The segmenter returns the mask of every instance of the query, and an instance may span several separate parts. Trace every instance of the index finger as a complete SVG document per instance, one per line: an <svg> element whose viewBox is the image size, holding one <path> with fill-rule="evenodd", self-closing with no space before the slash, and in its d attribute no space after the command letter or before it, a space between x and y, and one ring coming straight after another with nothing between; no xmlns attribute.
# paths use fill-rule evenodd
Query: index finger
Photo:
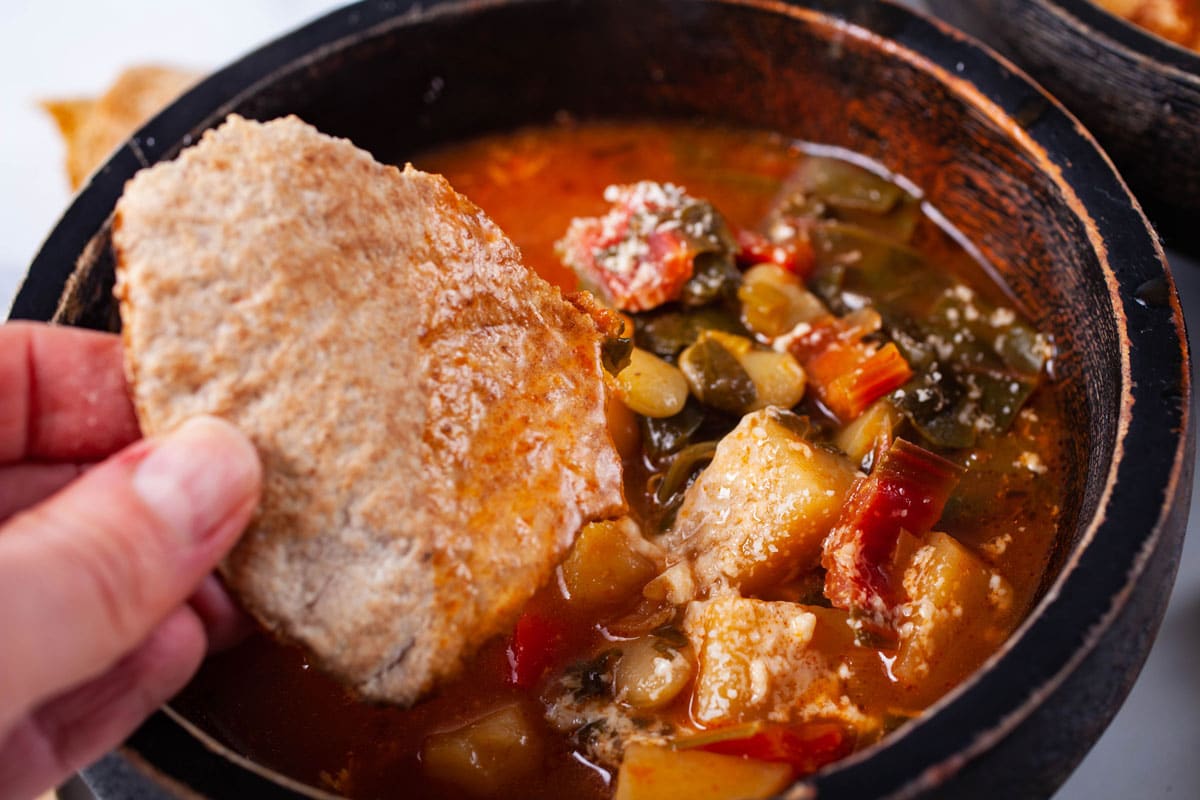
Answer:
<svg viewBox="0 0 1200 800"><path fill-rule="evenodd" d="M103 458L140 437L140 432L128 394L122 364L122 344L119 336L75 328L26 323L11 323L0 326L0 464L22 460L87 461Z"/></svg>

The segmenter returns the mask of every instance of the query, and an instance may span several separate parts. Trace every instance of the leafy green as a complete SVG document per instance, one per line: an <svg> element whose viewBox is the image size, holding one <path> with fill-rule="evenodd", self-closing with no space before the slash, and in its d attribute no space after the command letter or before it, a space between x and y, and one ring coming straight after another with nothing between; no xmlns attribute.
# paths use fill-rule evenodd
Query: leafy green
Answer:
<svg viewBox="0 0 1200 800"><path fill-rule="evenodd" d="M655 497L660 504L667 505L680 494L693 474L713 457L718 443L714 440L689 445L676 454L655 490Z"/></svg>
<svg viewBox="0 0 1200 800"><path fill-rule="evenodd" d="M808 156L781 192L785 199L779 204L773 217L775 221L803 226L814 221L849 224L869 229L896 242L909 242L921 217L921 202L897 184L862 167L840 159L816 156Z"/></svg>
<svg viewBox="0 0 1200 800"><path fill-rule="evenodd" d="M789 410L771 406L767 412L772 420L800 438L810 439L813 429L811 419L806 415L799 415Z"/></svg>
<svg viewBox="0 0 1200 800"><path fill-rule="evenodd" d="M733 251L701 252L693 259L693 276L684 284L679 300L686 307L696 307L705 306L733 295L741 281L741 274L737 269Z"/></svg>
<svg viewBox="0 0 1200 800"><path fill-rule="evenodd" d="M809 195L814 195L834 208L859 210L878 215L886 214L895 208L905 194L898 185L863 168L844 160L817 156L811 156L805 159L798 173L801 188Z"/></svg>
<svg viewBox="0 0 1200 800"><path fill-rule="evenodd" d="M699 429L705 419L705 414L697 401L689 397L688 402L678 414L664 418L653 418L638 416L642 434L643 449L652 459L657 460L678 451L688 444L691 438Z"/></svg>
<svg viewBox="0 0 1200 800"><path fill-rule="evenodd" d="M706 405L729 412L741 414L750 408L757 398L757 390L751 377L733 354L714 338L702 336L679 356L679 365L696 397Z"/></svg>
<svg viewBox="0 0 1200 800"><path fill-rule="evenodd" d="M607 732L608 726L607 721L603 718L599 718L586 723L575 731L572 736L578 745L585 748L594 744Z"/></svg>
<svg viewBox="0 0 1200 800"><path fill-rule="evenodd" d="M922 371L892 398L926 440L943 447L971 447L981 432L1008 430L1020 409L1038 385L1048 349L1046 339L1010 311L995 307L957 283L943 291L926 317L919 321L908 319L895 333L895 340L911 366Z"/></svg>
<svg viewBox="0 0 1200 800"><path fill-rule="evenodd" d="M698 471L713 458L718 441L705 441L689 445L681 450L671 459L665 471L653 474L648 481L647 490L654 505L657 518L656 527L658 532L664 532L672 526L685 497L685 491Z"/></svg>
<svg viewBox="0 0 1200 800"><path fill-rule="evenodd" d="M632 338L622 337L608 337L601 343L601 356L602 364L606 371L615 376L629 364L634 345Z"/></svg>
<svg viewBox="0 0 1200 800"><path fill-rule="evenodd" d="M621 652L618 648L610 648L600 653L592 659L579 662L568 667L564 676L569 684L573 684L572 696L577 702L610 694L613 680L612 669Z"/></svg>
<svg viewBox="0 0 1200 800"><path fill-rule="evenodd" d="M660 640L676 650L686 647L689 643L687 637L675 626L668 624L655 629L651 633L652 636Z"/></svg>
<svg viewBox="0 0 1200 800"><path fill-rule="evenodd" d="M676 305L635 316L635 340L638 346L667 359L673 359L684 349L693 343L704 330L718 330L745 336L749 335L737 314L722 306L713 305L695 309L682 309Z"/></svg>
<svg viewBox="0 0 1200 800"><path fill-rule="evenodd" d="M839 314L850 310L846 303L845 293L869 297L883 314L885 307L904 299L906 308L909 300L922 295L921 288L929 286L930 274L935 275L935 287L940 274L930 268L917 252L877 232L858 225L835 222L826 222L815 225L811 233L816 262L812 289Z"/></svg>
<svg viewBox="0 0 1200 800"><path fill-rule="evenodd" d="M897 406L910 420L917 431L925 440L942 447L959 448L973 446L978 433L974 424L976 414L960 413L965 407L965 394L954 373L949 371L936 381L930 372L921 372L891 397Z"/></svg>
<svg viewBox="0 0 1200 800"><path fill-rule="evenodd" d="M883 650L895 650L899 644L898 635L890 625L880 622L872 612L857 608L852 608L849 615L851 627L854 631L856 645L862 647Z"/></svg>
<svg viewBox="0 0 1200 800"><path fill-rule="evenodd" d="M735 263L737 243L722 215L707 201L695 200L680 208L676 216L679 230L693 259L693 275L684 285L679 300L686 307L701 307L731 296L741 279Z"/></svg>
<svg viewBox="0 0 1200 800"><path fill-rule="evenodd" d="M925 440L940 447L958 448L972 446L982 431L1004 432L1038 384L1049 348L1046 339L1013 311L994 305L948 274L932 269L917 252L866 229L842 223L822 223L813 230L818 265L813 287L832 307L841 312L868 302L882 315L884 332L894 341L916 375L891 397Z"/></svg>

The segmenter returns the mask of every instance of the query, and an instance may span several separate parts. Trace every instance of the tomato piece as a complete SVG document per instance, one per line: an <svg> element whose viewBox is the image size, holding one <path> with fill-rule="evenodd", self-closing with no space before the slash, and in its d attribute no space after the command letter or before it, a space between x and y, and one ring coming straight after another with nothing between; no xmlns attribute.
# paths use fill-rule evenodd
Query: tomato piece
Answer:
<svg viewBox="0 0 1200 800"><path fill-rule="evenodd" d="M826 595L835 606L849 610L866 610L878 614L888 612L895 597L889 573L894 551L902 529L919 538L929 532L940 517L949 498L963 471L961 467L903 439L895 439L871 475L856 484L837 522L824 542L822 564L826 569Z"/></svg>
<svg viewBox="0 0 1200 800"><path fill-rule="evenodd" d="M699 745L697 749L725 755L734 755L755 760L788 764L800 775L810 774L848 754L853 748L853 740L844 727L833 722L814 722L798 726L764 725L744 738L723 739Z"/></svg>
<svg viewBox="0 0 1200 800"><path fill-rule="evenodd" d="M707 202L691 197L678 186L643 181L633 185L608 187L604 196L613 204L604 216L573 219L565 237L556 244L560 257L590 287L600 292L608 303L620 310L634 312L645 311L680 298L688 281L694 276L696 254L703 252L727 253L733 243L724 221Z"/></svg>
<svg viewBox="0 0 1200 800"><path fill-rule="evenodd" d="M788 347L790 353L797 358L810 374L814 371L812 365L820 355L835 347L840 347L842 340L842 333L836 317L831 314L827 314L810 321L804 333L795 336Z"/></svg>
<svg viewBox="0 0 1200 800"><path fill-rule="evenodd" d="M807 239L794 238L785 243L775 243L764 236L748 229L739 229L736 234L738 249L736 259L741 266L747 267L762 263L773 263L804 278L811 270L815 262L815 254L811 244Z"/></svg>
<svg viewBox="0 0 1200 800"><path fill-rule="evenodd" d="M623 296L631 299L627 303L634 310L644 310L678 298L683 287L693 275L696 252L688 241L678 230L655 230L646 236L647 257L646 261L654 273L654 285L639 289L636 282L643 277L637 274L624 288Z"/></svg>
<svg viewBox="0 0 1200 800"><path fill-rule="evenodd" d="M567 257L567 263L579 266L578 271L606 294L616 308L632 312L645 311L678 298L684 286L693 275L695 255L682 235L675 231L655 231L645 236L641 246L620 248L621 239L603 236L603 224L596 229L579 234L582 244L576 253ZM628 224L614 229L624 237ZM600 260L597 253L607 254ZM613 253L625 253L619 257Z"/></svg>
<svg viewBox="0 0 1200 800"><path fill-rule="evenodd" d="M507 678L509 683L521 688L532 688L560 656L566 641L566 627L562 622L534 611L527 611L518 619L506 651L509 672Z"/></svg>

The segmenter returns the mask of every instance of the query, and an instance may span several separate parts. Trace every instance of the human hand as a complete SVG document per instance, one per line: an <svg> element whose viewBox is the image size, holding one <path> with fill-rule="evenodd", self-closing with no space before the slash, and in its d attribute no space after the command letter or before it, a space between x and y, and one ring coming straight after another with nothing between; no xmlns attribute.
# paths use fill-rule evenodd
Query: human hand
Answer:
<svg viewBox="0 0 1200 800"><path fill-rule="evenodd" d="M207 650L235 639L242 618L210 571L240 536L258 501L262 471L252 445L229 424L212 418L198 418L163 436L142 440L125 388L119 337L74 329L25 324L0 326L0 798L28 798L107 752L188 681Z"/></svg>

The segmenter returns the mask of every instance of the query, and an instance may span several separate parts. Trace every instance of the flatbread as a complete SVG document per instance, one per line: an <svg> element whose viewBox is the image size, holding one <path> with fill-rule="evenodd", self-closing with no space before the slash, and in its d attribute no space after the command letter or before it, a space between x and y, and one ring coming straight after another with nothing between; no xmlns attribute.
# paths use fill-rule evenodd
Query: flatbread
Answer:
<svg viewBox="0 0 1200 800"><path fill-rule="evenodd" d="M449 675L486 639L504 630L565 554L582 522L624 512L620 461L606 429L599 332L594 321L521 263L519 251L487 217L439 176L379 164L349 142L322 135L294 117L260 124L234 116L177 159L137 174L117 206L114 233L127 371L139 420L147 435L171 429L197 413L219 414L248 434L264 460L263 502L249 530L221 568L228 584L250 612L272 630L309 648L319 664L370 698L408 704Z"/></svg>
<svg viewBox="0 0 1200 800"><path fill-rule="evenodd" d="M1196 18L1200 13L1200 2L1196 0L1097 0L1097 4L1109 11L1165 39L1188 48L1200 51L1200 22Z"/></svg>
<svg viewBox="0 0 1200 800"><path fill-rule="evenodd" d="M90 174L105 161L114 150L153 116L195 82L199 76L193 72L169 67L142 65L125 69L106 92L98 98L59 99L42 101L42 106L54 119L67 147L65 165L71 189L78 189Z"/></svg>

